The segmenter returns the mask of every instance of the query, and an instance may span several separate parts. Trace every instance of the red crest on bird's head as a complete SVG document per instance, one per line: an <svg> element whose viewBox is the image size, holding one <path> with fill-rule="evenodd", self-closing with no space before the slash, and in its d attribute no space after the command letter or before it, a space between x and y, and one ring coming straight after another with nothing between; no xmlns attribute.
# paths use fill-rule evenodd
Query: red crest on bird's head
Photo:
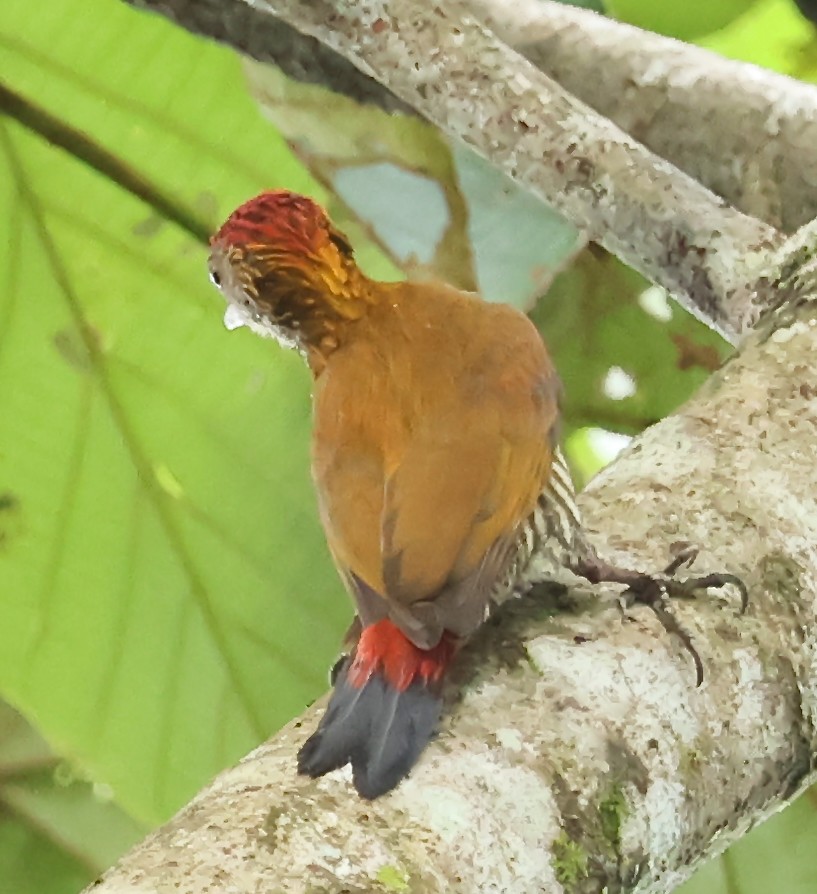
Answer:
<svg viewBox="0 0 817 894"><path fill-rule="evenodd" d="M322 208L310 198L284 190L266 191L249 200L237 208L210 240L212 246L244 246L264 244L297 254L313 254L320 251L333 237L340 236L331 224Z"/></svg>

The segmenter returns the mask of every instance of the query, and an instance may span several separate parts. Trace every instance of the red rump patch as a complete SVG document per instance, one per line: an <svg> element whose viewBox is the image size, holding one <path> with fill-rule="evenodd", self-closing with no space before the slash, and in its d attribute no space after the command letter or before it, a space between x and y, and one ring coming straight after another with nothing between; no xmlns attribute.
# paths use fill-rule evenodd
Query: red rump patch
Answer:
<svg viewBox="0 0 817 894"><path fill-rule="evenodd" d="M309 198L282 189L262 193L238 207L210 240L211 244L244 245L260 243L276 245L294 251L313 251L323 240L319 237L327 235L328 222L322 208Z"/></svg>
<svg viewBox="0 0 817 894"><path fill-rule="evenodd" d="M405 691L418 678L426 684L439 682L456 651L455 638L446 631L437 645L428 651L418 648L390 620L384 620L363 629L355 651L355 656L348 672L348 682L356 688L361 688L373 674L379 671L389 684L400 692Z"/></svg>

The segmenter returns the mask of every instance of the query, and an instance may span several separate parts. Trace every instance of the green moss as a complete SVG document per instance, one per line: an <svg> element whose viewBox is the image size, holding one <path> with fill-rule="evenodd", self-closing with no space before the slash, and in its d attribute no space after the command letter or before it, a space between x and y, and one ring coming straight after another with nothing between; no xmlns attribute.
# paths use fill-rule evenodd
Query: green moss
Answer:
<svg viewBox="0 0 817 894"><path fill-rule="evenodd" d="M679 763L681 771L685 774L689 772L697 772L700 768L703 757L702 752L696 748L690 748L680 755Z"/></svg>
<svg viewBox="0 0 817 894"><path fill-rule="evenodd" d="M629 807L623 790L620 784L615 783L609 790L604 799L599 803L599 810L602 834L617 856L620 851L620 837L621 825L628 815Z"/></svg>
<svg viewBox="0 0 817 894"><path fill-rule="evenodd" d="M379 883L388 891L398 892L398 894L402 894L409 891L408 874L398 866L385 865L379 870L376 878Z"/></svg>
<svg viewBox="0 0 817 894"><path fill-rule="evenodd" d="M554 841L552 845L553 866L558 882L568 889L588 876L588 857L582 846L568 837L563 831Z"/></svg>

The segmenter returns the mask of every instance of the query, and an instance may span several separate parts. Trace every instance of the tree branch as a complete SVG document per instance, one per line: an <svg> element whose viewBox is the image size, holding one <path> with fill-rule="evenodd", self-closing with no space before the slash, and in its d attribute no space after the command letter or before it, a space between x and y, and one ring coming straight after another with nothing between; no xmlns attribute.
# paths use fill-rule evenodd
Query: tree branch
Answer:
<svg viewBox="0 0 817 894"><path fill-rule="evenodd" d="M707 50L644 31L572 5L542 0L468 0L468 5L499 37L564 87L653 151L696 179L743 212L790 232L817 215L817 158L811 148L817 144L817 88L755 66L723 58ZM253 6L220 0L127 0L138 5L159 9L186 28L226 42L255 59L277 65L292 78L323 86L392 111L411 113L411 108L330 49Z"/></svg>
<svg viewBox="0 0 817 894"><path fill-rule="evenodd" d="M133 851L93 889L94 894L158 894L172 888L195 894L217 890L311 892L394 890L433 892L527 892L669 891L698 866L814 781L817 744L817 680L814 670L817 568L817 390L802 379L817 350L817 302L809 300L771 337L755 335L681 412L650 429L580 498L590 531L608 531L614 559L653 569L664 564L672 541L688 540L705 548L698 571L730 569L741 574L751 588L750 614L738 617L736 600L717 593L677 608L704 659L707 677L697 690L688 654L641 608L624 620L607 592L577 584L570 590L573 609L553 614L553 589L508 604L467 652L457 675L464 694L411 777L391 795L369 804L356 798L345 770L316 781L295 776L295 754L321 709L314 708L217 780L174 819Z"/></svg>
<svg viewBox="0 0 817 894"><path fill-rule="evenodd" d="M769 313L761 320L759 327L761 331L767 333L775 329L789 325L792 317L804 300L803 296L817 291L817 218L815 218L782 243L770 259L768 267L760 273L766 288L771 288L777 296L777 300Z"/></svg>
<svg viewBox="0 0 817 894"><path fill-rule="evenodd" d="M671 292L683 304L733 340L754 321L768 297L735 289L735 272L741 283L766 258L779 237L775 230L734 210L699 184L647 150L569 94L477 22L459 0L429 7L423 0L312 0L307 4L295 0L253 1L252 6L321 41L389 88L449 135L459 138L528 189L550 203L619 258Z"/></svg>
<svg viewBox="0 0 817 894"><path fill-rule="evenodd" d="M733 271L764 257L777 236L773 230L725 205L706 189L651 153L569 94L489 32L456 0L430 8L421 0L373 0L299 3L295 0L254 0L253 6L271 11L293 26L343 54L359 68L379 80L450 135L459 138L534 193L550 203L619 258L671 292L687 306L733 338L755 320L759 306L751 301L734 301Z"/></svg>
<svg viewBox="0 0 817 894"><path fill-rule="evenodd" d="M744 212L790 232L817 215L817 158L811 147L817 145L817 88L747 63L725 59L710 51L630 26L581 8L548 0L470 0L470 6L496 34L570 91L656 153L665 158Z"/></svg>

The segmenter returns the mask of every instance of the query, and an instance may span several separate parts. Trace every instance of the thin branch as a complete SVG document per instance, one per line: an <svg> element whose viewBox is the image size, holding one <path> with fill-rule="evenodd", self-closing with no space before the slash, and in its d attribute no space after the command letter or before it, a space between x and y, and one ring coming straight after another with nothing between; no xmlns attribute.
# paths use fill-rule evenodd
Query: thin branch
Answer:
<svg viewBox="0 0 817 894"><path fill-rule="evenodd" d="M127 856L92 890L94 894L156 894L172 888L195 894L216 890L288 892L400 890L460 894L487 891L588 894L603 891L669 892L699 865L814 782L817 751L817 684L812 657L817 646L817 391L804 387L799 369L810 367L817 345L817 302L803 303L790 326L767 339L756 333L683 411L649 430L581 496L589 529L615 532L615 559L651 568L665 564L672 541L688 540L704 548L697 571L729 569L740 573L751 589L749 615L737 616L737 601L717 593L675 608L692 632L707 669L703 686L696 690L689 655L643 610L624 620L608 591L574 585L568 605L548 588L506 606L469 650L458 672L462 695L411 777L392 794L371 804L357 799L345 770L316 781L295 776L295 755L322 707L313 708L235 768L223 774L174 819Z"/></svg>
<svg viewBox="0 0 817 894"><path fill-rule="evenodd" d="M356 69L350 62L313 38L300 33L289 25L240 1L226 2L222 0L125 0L128 4L162 13L186 29L224 42L257 61L275 64L288 76L303 83L321 85L348 96L362 103L371 103L391 112L412 113L412 109L378 83Z"/></svg>
<svg viewBox="0 0 817 894"><path fill-rule="evenodd" d="M176 224L196 240L207 245L212 228L189 208L85 134L4 85L0 82L0 114L15 120L27 129L73 156L151 207L158 215Z"/></svg>

